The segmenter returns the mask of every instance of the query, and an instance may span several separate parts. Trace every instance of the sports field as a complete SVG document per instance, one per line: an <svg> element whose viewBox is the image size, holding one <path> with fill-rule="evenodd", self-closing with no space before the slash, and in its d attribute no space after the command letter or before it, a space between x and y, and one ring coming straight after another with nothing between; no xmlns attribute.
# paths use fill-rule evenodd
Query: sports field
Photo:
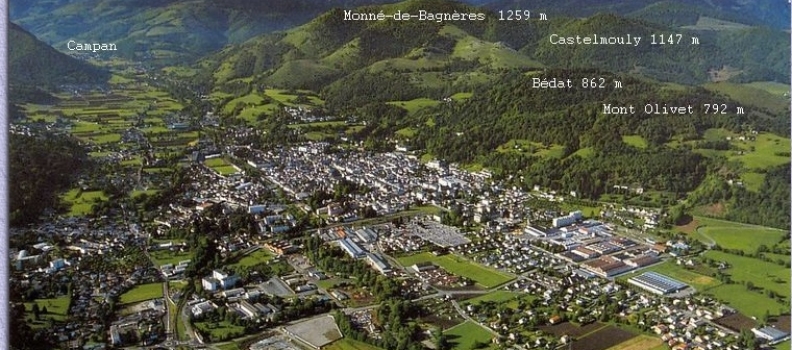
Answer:
<svg viewBox="0 0 792 350"><path fill-rule="evenodd" d="M749 253L754 253L760 245L771 247L780 241L785 235L784 231L777 229L722 220L698 216L694 216L693 222L685 226L676 227L681 231L689 234L703 243L710 245L713 241L725 249L739 249Z"/></svg>
<svg viewBox="0 0 792 350"><path fill-rule="evenodd" d="M474 343L479 342L489 344L494 336L489 331L470 321L467 321L449 329L444 332L448 337L450 342L454 345L453 349L471 349Z"/></svg>
<svg viewBox="0 0 792 350"><path fill-rule="evenodd" d="M163 297L163 288L161 283L150 283L146 284L138 285L133 288L120 296L119 299L121 304L129 304Z"/></svg>

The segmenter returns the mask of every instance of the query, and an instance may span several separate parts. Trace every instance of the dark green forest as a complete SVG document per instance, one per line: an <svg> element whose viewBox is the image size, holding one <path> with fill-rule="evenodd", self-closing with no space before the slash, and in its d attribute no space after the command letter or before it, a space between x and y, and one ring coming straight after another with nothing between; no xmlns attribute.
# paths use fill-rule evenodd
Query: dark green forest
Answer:
<svg viewBox="0 0 792 350"><path fill-rule="evenodd" d="M12 225L22 225L36 221L45 210L60 207L60 201L59 194L63 192L73 184L77 175L90 164L85 150L76 140L70 137L57 135L27 136L15 134L9 134L9 163L10 167L9 184L10 219Z"/></svg>

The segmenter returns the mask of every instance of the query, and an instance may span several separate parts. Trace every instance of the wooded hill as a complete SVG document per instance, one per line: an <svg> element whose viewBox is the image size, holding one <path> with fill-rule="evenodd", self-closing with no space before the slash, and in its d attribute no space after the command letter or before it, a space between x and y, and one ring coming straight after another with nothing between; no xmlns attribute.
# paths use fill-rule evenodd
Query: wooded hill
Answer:
<svg viewBox="0 0 792 350"><path fill-rule="evenodd" d="M548 21L499 22L497 14L489 12L485 21L458 21L443 23L424 21L343 21L343 10L334 9L299 27L282 33L259 36L243 44L230 46L202 61L200 67L214 71L210 78L217 88L228 91L242 80L258 86L319 90L333 85L353 88L357 85L387 81L398 87L388 87L389 91L411 89L425 95L445 94L467 90L476 85L491 81L491 72L504 69L545 67L588 68L641 75L663 81L687 84L699 84L710 80L712 72L727 68L733 71L732 81L788 81L790 68L788 35L780 30L747 26L726 31L687 29L609 14L599 14L583 19L555 17ZM463 4L441 0L411 1L402 3L358 8L358 12L416 12L421 8L431 12L478 12L483 10ZM630 34L643 37L642 43L636 47L617 45L553 45L548 41L551 33L568 36L597 34L601 36ZM684 39L680 45L650 45L651 34L681 33ZM335 95L359 95L330 88L325 91L328 101L349 100ZM700 45L690 45L695 35L699 39Z"/></svg>
<svg viewBox="0 0 792 350"><path fill-rule="evenodd" d="M11 103L23 102L28 103L53 103L58 100L49 93L62 84L101 84L107 82L111 76L109 72L86 62L74 58L60 52L38 40L34 36L15 24L9 22L8 33L8 64L9 94L8 98ZM19 117L18 109L12 105L9 112L11 119Z"/></svg>
<svg viewBox="0 0 792 350"><path fill-rule="evenodd" d="M288 1L272 0L253 1L237 0L142 0L136 1L104 0L66 1L61 0L35 1L10 1L10 18L48 43L55 46L65 44L69 39L116 43L120 54L151 64L181 64L192 61L232 43L240 43L256 35L290 28L305 23L316 16L334 7L347 7L379 2L375 0L292 0Z"/></svg>

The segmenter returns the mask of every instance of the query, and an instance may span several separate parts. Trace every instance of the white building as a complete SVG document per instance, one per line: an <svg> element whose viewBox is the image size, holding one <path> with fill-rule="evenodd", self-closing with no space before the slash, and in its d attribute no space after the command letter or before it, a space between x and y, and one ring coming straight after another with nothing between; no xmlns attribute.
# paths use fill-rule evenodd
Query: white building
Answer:
<svg viewBox="0 0 792 350"><path fill-rule="evenodd" d="M583 219L582 211L574 211L568 215L559 217L553 219L553 227L558 228L571 225L578 221Z"/></svg>
<svg viewBox="0 0 792 350"><path fill-rule="evenodd" d="M228 289L233 287L239 279L239 277L235 275L229 275L217 270L213 270L212 275L209 276L202 279L202 285L205 291L213 292L221 289L223 290Z"/></svg>

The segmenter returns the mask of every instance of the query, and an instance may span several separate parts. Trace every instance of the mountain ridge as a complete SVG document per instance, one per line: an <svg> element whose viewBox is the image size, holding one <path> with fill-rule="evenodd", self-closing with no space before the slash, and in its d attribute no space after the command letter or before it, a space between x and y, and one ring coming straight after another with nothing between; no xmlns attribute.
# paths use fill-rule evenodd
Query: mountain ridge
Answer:
<svg viewBox="0 0 792 350"><path fill-rule="evenodd" d="M106 82L110 76L109 72L85 62L69 56L51 47L17 25L9 21L8 34L8 54L9 84L13 87L12 92L18 94L24 91L32 92L32 90L50 90L61 84L94 84Z"/></svg>

